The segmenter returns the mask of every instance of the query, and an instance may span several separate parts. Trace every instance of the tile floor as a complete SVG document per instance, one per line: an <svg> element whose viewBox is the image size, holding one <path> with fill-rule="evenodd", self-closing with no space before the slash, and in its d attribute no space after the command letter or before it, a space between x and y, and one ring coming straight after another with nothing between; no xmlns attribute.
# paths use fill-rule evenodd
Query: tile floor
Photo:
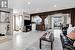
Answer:
<svg viewBox="0 0 75 50"><path fill-rule="evenodd" d="M35 44L35 42L39 40L39 38L46 32L44 31L32 31L28 32L14 32L12 39L9 40L3 43L0 43L0 50L25 50L31 46L31 45ZM53 47L53 50L62 50L62 47L59 36L61 32L61 30L56 30L58 29L54 30L54 35L55 39ZM37 48L38 48L38 47L37 46ZM40 49L39 48L39 50L40 50Z"/></svg>

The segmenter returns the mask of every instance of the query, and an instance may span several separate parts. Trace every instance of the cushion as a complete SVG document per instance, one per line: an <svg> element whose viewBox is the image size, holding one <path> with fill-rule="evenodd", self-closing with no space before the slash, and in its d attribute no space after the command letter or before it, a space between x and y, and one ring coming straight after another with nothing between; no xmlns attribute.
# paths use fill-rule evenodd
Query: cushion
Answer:
<svg viewBox="0 0 75 50"><path fill-rule="evenodd" d="M73 32L74 28L72 27L68 27L67 32L68 35L69 33Z"/></svg>
<svg viewBox="0 0 75 50"><path fill-rule="evenodd" d="M72 32L68 34L67 33L67 37L71 38L69 39L75 40L75 32Z"/></svg>

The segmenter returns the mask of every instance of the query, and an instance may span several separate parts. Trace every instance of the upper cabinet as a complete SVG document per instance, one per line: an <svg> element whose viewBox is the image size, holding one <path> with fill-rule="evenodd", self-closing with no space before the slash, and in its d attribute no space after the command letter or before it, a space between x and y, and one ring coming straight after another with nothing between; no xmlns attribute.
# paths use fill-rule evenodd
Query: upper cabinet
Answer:
<svg viewBox="0 0 75 50"><path fill-rule="evenodd" d="M8 8L8 0L0 0L0 8Z"/></svg>

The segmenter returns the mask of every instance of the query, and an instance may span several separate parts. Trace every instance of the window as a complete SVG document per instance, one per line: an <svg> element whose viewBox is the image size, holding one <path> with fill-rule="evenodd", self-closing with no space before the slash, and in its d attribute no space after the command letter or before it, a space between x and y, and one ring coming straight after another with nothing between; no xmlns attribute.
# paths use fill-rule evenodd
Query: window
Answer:
<svg viewBox="0 0 75 50"><path fill-rule="evenodd" d="M9 7L7 6L8 4L6 0L2 0L4 1L1 1L1 7L4 8Z"/></svg>

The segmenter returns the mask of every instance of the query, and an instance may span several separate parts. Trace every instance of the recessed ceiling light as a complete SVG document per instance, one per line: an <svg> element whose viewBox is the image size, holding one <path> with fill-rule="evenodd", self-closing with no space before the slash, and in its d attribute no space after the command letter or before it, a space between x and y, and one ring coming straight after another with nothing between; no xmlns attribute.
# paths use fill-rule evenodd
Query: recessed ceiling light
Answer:
<svg viewBox="0 0 75 50"><path fill-rule="evenodd" d="M55 4L53 7L57 7Z"/></svg>
<svg viewBox="0 0 75 50"><path fill-rule="evenodd" d="M28 2L28 5L32 4L30 3L32 2Z"/></svg>

